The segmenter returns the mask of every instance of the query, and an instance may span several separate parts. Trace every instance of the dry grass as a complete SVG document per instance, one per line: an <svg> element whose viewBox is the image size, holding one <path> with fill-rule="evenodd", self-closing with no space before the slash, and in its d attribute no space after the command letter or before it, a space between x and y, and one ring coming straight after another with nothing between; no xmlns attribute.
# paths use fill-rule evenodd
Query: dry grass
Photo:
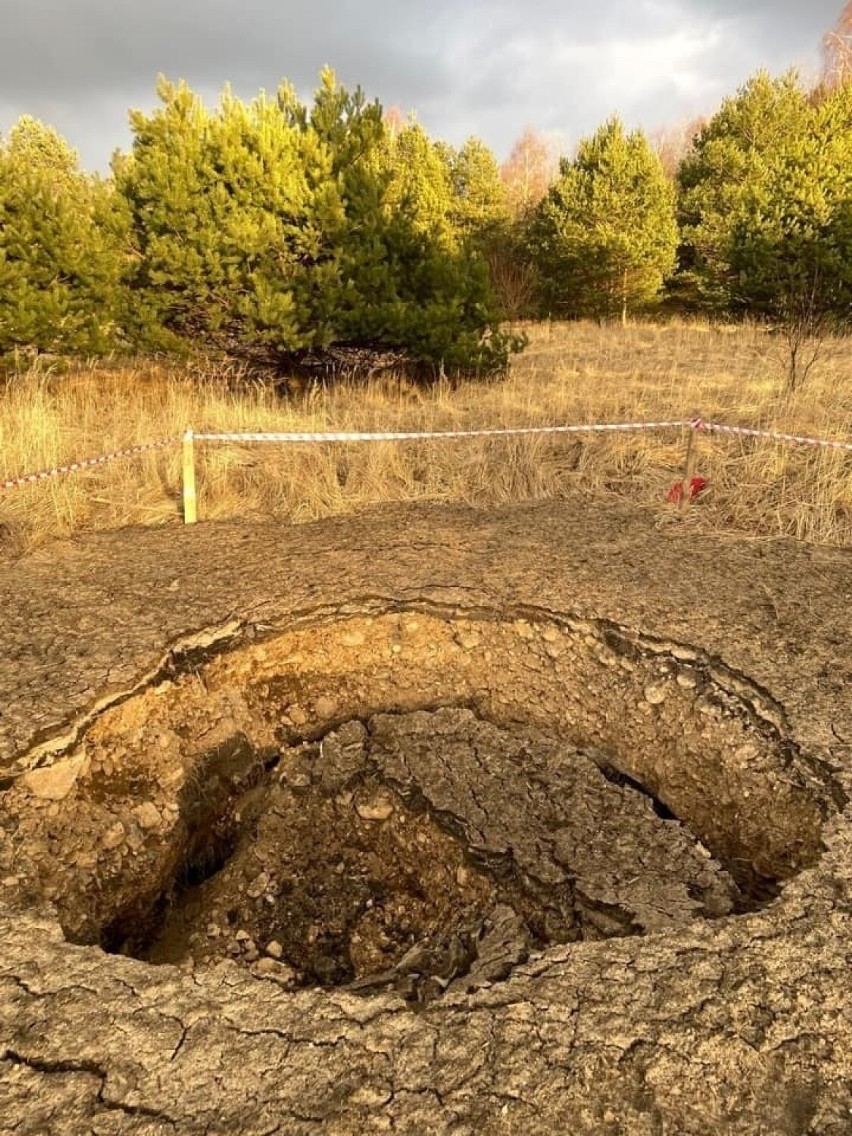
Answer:
<svg viewBox="0 0 852 1136"><path fill-rule="evenodd" d="M831 342L804 390L789 398L781 393L784 365L781 342L755 329L719 330L678 324L607 329L586 325L533 327L530 346L505 383L419 391L391 384L339 388L285 401L266 390L226 386L215 376L151 364L82 368L66 375L32 372L14 378L0 396L0 479L193 429L197 430L418 430L682 418L698 410L705 418L840 439L852 438L852 342ZM613 494L654 506L662 523L674 514L664 495L682 471L684 443L677 431L664 434L308 446L205 446L198 455L200 518L275 517L304 521L391 501L459 501L481 506L584 492L591 500ZM689 514L689 524L708 530L783 535L825 544L852 545L852 458L849 454L703 435L698 438L698 473L710 479L711 490ZM85 529L180 522L180 455L178 446L0 494L0 551L20 552Z"/></svg>

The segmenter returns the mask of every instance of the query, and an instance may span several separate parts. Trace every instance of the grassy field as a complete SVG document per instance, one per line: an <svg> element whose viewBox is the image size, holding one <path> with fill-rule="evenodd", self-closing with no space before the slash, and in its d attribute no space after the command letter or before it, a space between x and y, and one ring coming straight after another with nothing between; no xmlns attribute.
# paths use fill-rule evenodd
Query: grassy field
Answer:
<svg viewBox="0 0 852 1136"><path fill-rule="evenodd" d="M789 397L783 393L784 351L782 340L754 328L717 329L679 324L610 329L581 324L530 327L530 346L504 383L418 390L392 382L307 392L287 400L196 366L179 370L153 362L80 368L65 374L33 371L13 377L0 393L0 480L183 432L190 425L197 431L446 429L680 418L699 412L705 419L852 440L852 341L829 342L803 390ZM616 495L654 508L660 524L681 521L665 494L682 473L685 443L678 430L661 434L305 446L201 445L198 457L199 519L274 517L301 522L393 501L464 502L479 506L584 493L591 502ZM709 479L709 490L690 511L687 523L703 530L771 537L781 534L822 544L852 545L852 454L700 434L695 472ZM11 556L82 530L181 522L180 446L0 493L0 552Z"/></svg>

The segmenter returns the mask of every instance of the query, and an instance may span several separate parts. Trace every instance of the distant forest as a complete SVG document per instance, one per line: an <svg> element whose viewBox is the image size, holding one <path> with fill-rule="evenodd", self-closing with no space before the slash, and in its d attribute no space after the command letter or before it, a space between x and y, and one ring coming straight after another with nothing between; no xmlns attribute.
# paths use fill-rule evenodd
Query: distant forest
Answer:
<svg viewBox="0 0 852 1136"><path fill-rule="evenodd" d="M574 155L554 160L541 136L527 130L502 168L484 142L472 137L458 149L430 137L419 123L343 87L325 70L310 106L285 82L275 95L244 103L227 92L211 110L184 84L158 83L159 107L151 114L133 111L131 152L115 154L109 178L82 173L74 152L51 127L24 116L0 142L0 356L13 366L37 353L91 357L147 352L222 353L280 373L294 367L328 367L335 358L389 356L431 375L470 372L499 375L524 338L511 330L520 320L542 318L619 320L678 311L720 319L756 318L786 329L792 340L848 329L852 312L852 9L850 2L824 43L824 73L814 87L792 72L778 78L759 72L708 118L651 138L613 118L580 143Z"/></svg>

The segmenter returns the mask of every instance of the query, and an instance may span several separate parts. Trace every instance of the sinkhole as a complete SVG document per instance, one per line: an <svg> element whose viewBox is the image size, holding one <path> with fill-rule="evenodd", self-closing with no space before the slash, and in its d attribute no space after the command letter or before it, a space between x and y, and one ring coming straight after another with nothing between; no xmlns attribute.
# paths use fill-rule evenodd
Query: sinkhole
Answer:
<svg viewBox="0 0 852 1136"><path fill-rule="evenodd" d="M316 616L285 632L243 635L212 653L178 651L139 689L94 716L65 755L15 780L3 793L0 865L20 904L52 904L68 940L155 963L201 968L228 960L284 987L339 986L364 993L390 990L415 1003L500 981L519 963L550 945L638 934L670 934L698 919L735 918L774 900L786 880L819 859L823 821L842 803L827 773L796 745L771 694L700 650L601 622L527 609L509 613L423 605L402 610L369 603Z"/></svg>

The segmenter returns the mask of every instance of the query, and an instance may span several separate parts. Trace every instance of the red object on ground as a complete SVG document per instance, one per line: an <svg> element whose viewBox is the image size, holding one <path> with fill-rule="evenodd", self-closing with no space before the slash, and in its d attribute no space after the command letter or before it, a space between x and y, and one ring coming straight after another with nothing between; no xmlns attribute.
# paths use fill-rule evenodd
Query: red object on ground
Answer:
<svg viewBox="0 0 852 1136"><path fill-rule="evenodd" d="M706 487L708 483L708 479L701 477L693 477L690 482L690 486L689 495L690 499L696 498ZM666 497L667 501L673 503L679 503L683 496L683 482L677 482L670 489Z"/></svg>

